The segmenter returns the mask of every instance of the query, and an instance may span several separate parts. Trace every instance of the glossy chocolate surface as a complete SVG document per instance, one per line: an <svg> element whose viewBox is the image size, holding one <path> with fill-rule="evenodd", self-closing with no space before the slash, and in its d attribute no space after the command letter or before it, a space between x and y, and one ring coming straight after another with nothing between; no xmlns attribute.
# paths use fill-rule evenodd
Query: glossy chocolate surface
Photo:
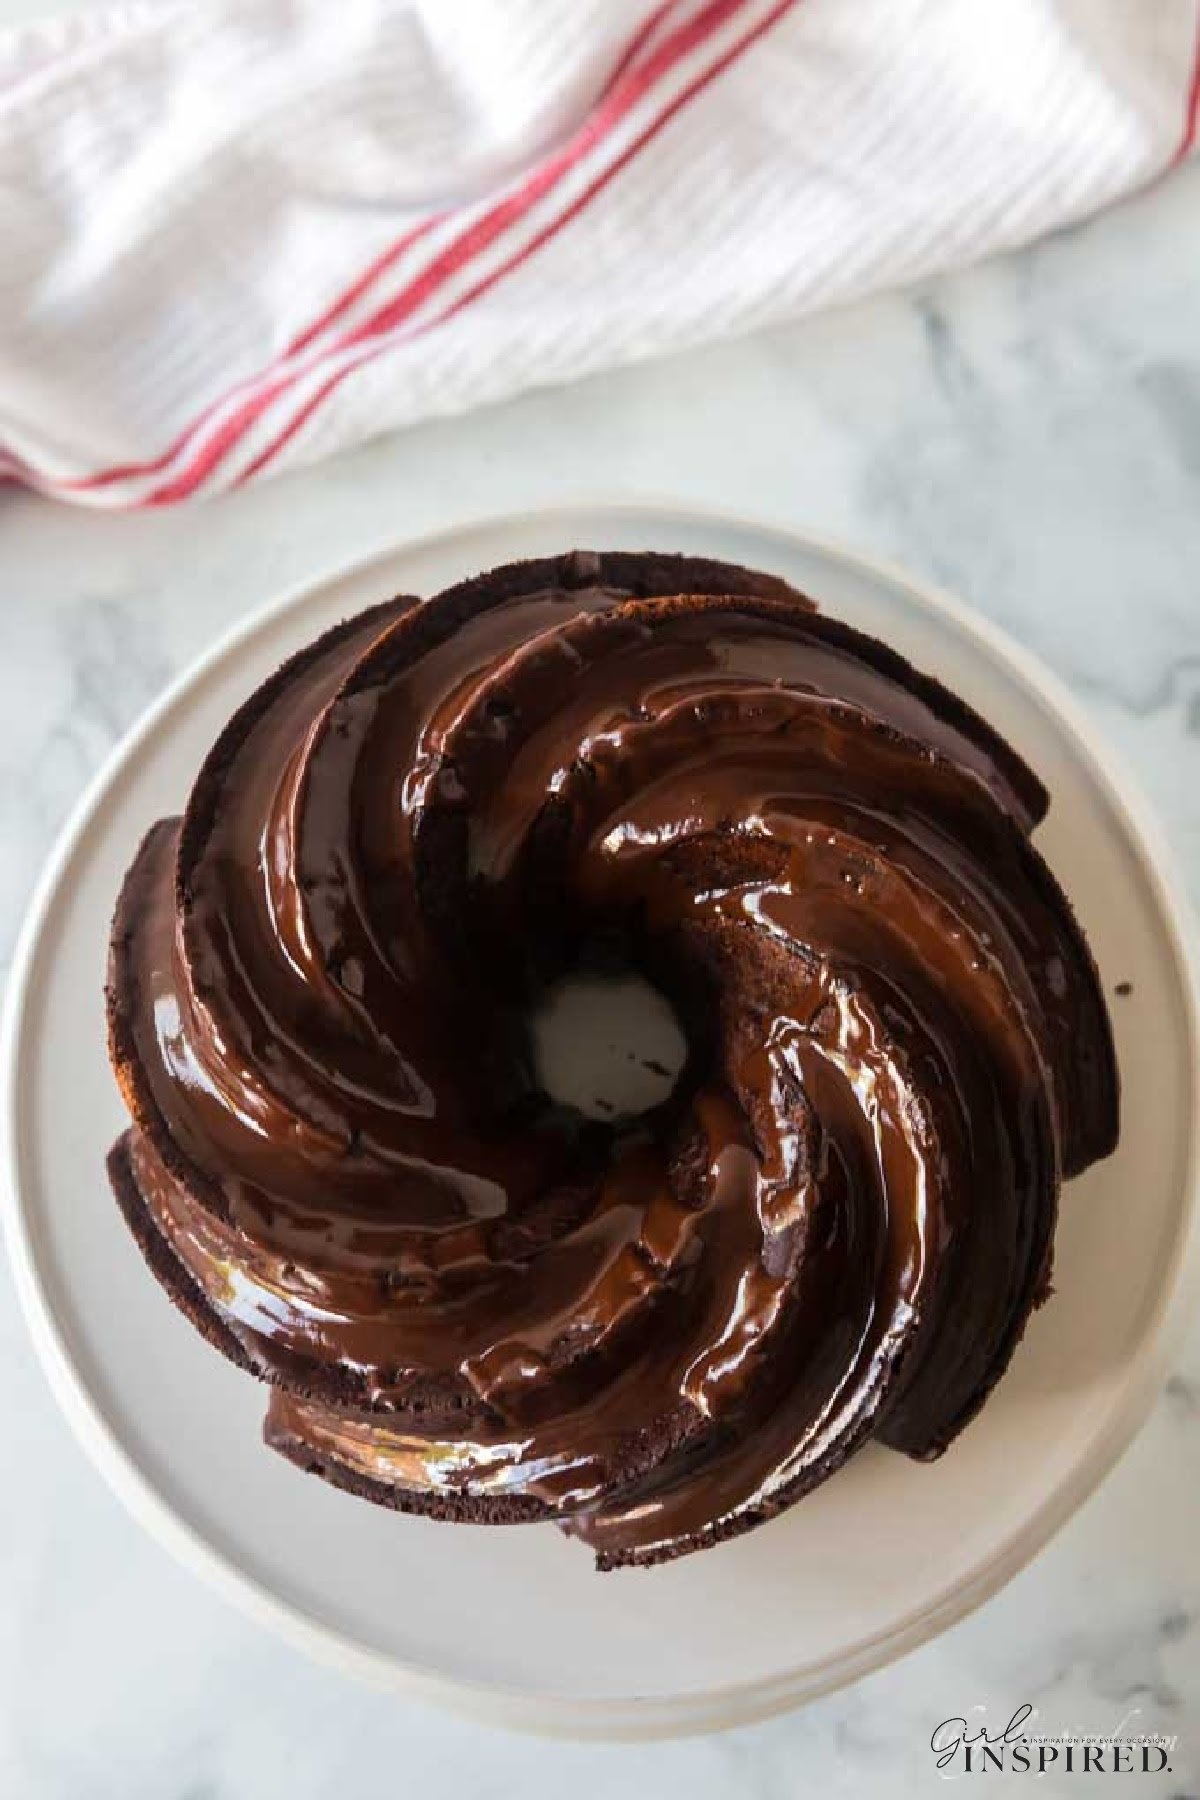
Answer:
<svg viewBox="0 0 1200 1800"><path fill-rule="evenodd" d="M813 1487L869 1436L919 1457L938 1454L987 1397L1047 1284L1060 1181L1114 1147L1118 1091L1108 1022L1091 959L1066 903L1030 840L1047 796L1014 753L958 701L887 652L768 580L714 565L579 555L497 572L421 604L398 600L348 623L283 670L230 724L199 778L184 818L152 832L131 871L118 913L109 990L115 1063L133 1114L132 1176L152 1222L254 1369L275 1380L267 1437L372 1494L436 1495L462 1518L551 1515L610 1562L653 1560L743 1529ZM690 1040L689 1062L671 1100L651 1114L602 1127L554 1104L536 1085L528 1019L546 985L599 956L640 969L671 998Z"/></svg>

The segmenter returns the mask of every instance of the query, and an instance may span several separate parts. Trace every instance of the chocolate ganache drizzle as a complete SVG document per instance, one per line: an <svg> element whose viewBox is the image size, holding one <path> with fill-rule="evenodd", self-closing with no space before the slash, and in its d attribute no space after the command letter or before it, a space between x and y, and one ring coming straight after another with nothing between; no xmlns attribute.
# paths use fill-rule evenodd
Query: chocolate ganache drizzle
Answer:
<svg viewBox="0 0 1200 1800"><path fill-rule="evenodd" d="M921 1459L938 1455L984 1402L1048 1285L1059 1183L1114 1147L1118 1087L1108 1019L1083 935L1029 836L1048 806L1041 783L992 729L938 684L768 576L692 558L578 553L494 571L422 603L398 598L339 626L283 667L235 716L206 761L184 814L151 830L126 880L114 926L109 983L110 1047L133 1123L109 1159L116 1194L156 1275L215 1346L272 1384L267 1441L339 1484L401 1509L481 1522L553 1519L591 1545L601 1566L656 1561L742 1531L803 1495L870 1437ZM648 1113L603 1125L557 1103L539 1086L529 1018L550 983L598 958L639 969L675 1006L690 1048L674 1093Z"/></svg>

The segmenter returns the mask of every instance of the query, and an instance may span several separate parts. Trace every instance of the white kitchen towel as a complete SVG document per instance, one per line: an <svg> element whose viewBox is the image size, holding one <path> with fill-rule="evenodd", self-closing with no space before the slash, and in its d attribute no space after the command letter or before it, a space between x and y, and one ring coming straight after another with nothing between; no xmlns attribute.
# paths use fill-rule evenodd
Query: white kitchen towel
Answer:
<svg viewBox="0 0 1200 1800"><path fill-rule="evenodd" d="M1021 243L1130 192L1185 156L1197 137L1197 0L420 0L142 0L0 35L0 474L97 507L152 506L237 485L423 418L782 319Z"/></svg>

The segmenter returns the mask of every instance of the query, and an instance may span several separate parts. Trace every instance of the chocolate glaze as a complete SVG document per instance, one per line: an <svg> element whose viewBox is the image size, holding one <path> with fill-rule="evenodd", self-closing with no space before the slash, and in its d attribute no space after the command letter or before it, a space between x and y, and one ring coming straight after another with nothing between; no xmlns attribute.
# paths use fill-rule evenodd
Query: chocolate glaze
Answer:
<svg viewBox="0 0 1200 1800"><path fill-rule="evenodd" d="M275 1383L266 1435L289 1456L377 1499L461 1518L554 1518L593 1546L602 1565L662 1559L744 1529L809 1490L870 1435L921 1458L941 1452L999 1378L1048 1279L1060 1179L1112 1150L1119 1112L1111 1035L1094 967L1067 903L1029 840L1048 804L1042 785L990 728L943 688L768 577L693 559L579 554L500 570L420 604L400 599L347 622L287 665L231 722L203 768L183 818L152 830L127 877L114 928L109 994L111 1054L135 1124L114 1158L114 1185L157 1272L219 1348ZM603 941L671 997L690 1036L689 1063L671 1101L642 1118L599 1127L553 1105L534 1078L527 1019L540 991Z"/></svg>

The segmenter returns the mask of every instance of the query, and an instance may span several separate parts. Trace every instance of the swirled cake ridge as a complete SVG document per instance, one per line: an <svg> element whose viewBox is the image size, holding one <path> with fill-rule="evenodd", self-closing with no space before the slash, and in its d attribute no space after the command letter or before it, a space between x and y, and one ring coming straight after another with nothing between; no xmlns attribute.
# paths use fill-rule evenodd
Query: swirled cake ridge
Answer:
<svg viewBox="0 0 1200 1800"><path fill-rule="evenodd" d="M203 765L183 815L152 828L129 871L114 920L108 987L110 1052L133 1122L109 1157L113 1188L146 1258L175 1301L218 1349L271 1384L266 1438L299 1465L394 1508L483 1523L553 1520L588 1542L602 1567L661 1560L738 1533L800 1498L870 1438L922 1459L941 1453L987 1398L1048 1286L1060 1183L1114 1147L1119 1096L1110 1028L1094 964L1067 902L1031 840L1048 796L1014 749L949 691L770 576L698 558L577 552L498 569L421 602L401 596L339 625L287 664L236 713ZM544 1091L529 1026L540 999L572 970L634 968L669 999L687 1036L687 1061L670 1097L644 1114L598 1124Z"/></svg>

